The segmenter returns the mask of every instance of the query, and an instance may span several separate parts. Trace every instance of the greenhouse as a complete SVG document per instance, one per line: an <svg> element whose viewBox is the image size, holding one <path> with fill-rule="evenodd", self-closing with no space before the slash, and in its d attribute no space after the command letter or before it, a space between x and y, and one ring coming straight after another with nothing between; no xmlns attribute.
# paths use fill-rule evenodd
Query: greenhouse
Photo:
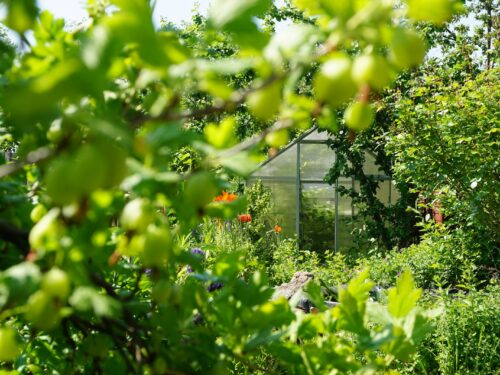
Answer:
<svg viewBox="0 0 500 375"><path fill-rule="evenodd" d="M325 182L325 176L336 161L336 152L330 147L331 141L327 132L314 128L306 132L263 163L247 180L247 184L252 184L259 180L272 192L272 219L283 228L283 234L289 237L296 237L301 245L311 245L316 249L333 249L337 251L351 247L353 242L353 231L364 224L357 216L358 210L351 197L339 192L340 187L359 189L359 182L353 176L340 176L334 185ZM390 177L383 173L376 164L375 157L367 150L365 154L364 173L380 182L376 197L383 203L389 205L397 201L400 195Z"/></svg>

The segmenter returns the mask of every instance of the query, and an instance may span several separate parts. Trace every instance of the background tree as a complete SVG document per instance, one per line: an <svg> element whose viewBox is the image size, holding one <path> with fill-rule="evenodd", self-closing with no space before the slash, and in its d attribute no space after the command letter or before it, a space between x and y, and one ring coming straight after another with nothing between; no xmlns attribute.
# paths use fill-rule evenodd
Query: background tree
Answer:
<svg viewBox="0 0 500 375"><path fill-rule="evenodd" d="M222 202L214 201L231 176L245 176L253 166L255 146L266 139L271 147L287 141L289 129L309 128L313 118L328 124L337 108L349 102L347 124L353 129L367 128L373 115L367 92L383 89L390 81L391 72L419 63L411 51L398 49L392 38L407 37L420 44L408 27L400 27L402 17L443 23L453 14L454 1L441 1L440 18L416 0L408 1L407 11L395 10L389 1L336 2L294 1L295 5L316 23L296 25L280 35L264 32L255 21L271 7L270 0L214 1L203 41L193 40L194 45L211 45L216 31L226 32L237 52L222 59L207 58L204 49L195 51L177 29L155 30L150 2L141 0L88 1L89 27L70 31L48 12L40 12L34 0L6 1L5 24L23 36L33 30L34 44L7 67L3 77L0 105L3 111L4 136L16 149L15 159L0 166L0 177L9 190L1 197L10 204L8 212L1 212L22 235L24 242L15 241L16 231L2 232L1 247L10 257L2 257L0 280L0 362L6 370L25 372L151 373L168 374L269 370L258 362L271 355L275 369L300 374L383 371L393 368L396 360L409 360L430 327L428 314L415 306L421 294L408 271L402 274L396 286L388 292L387 305L366 302L372 285L365 270L338 292L339 306L327 310L319 284L311 283L305 289L320 313L304 316L283 298L270 300L273 293L262 271L244 276L245 253L237 250L223 253L207 266L203 250L188 248L193 229L207 217L222 222L233 220L245 210L245 198ZM258 135L238 143L234 112L245 106L267 126ZM313 79L314 97L295 91L313 64L320 67ZM176 159L185 148L199 154L196 168L179 167ZM250 71L253 79L249 87L225 89L234 77L248 77ZM192 125L200 118L216 121L202 133ZM363 58L354 60L343 50L359 49ZM26 239L30 250L24 255Z"/></svg>

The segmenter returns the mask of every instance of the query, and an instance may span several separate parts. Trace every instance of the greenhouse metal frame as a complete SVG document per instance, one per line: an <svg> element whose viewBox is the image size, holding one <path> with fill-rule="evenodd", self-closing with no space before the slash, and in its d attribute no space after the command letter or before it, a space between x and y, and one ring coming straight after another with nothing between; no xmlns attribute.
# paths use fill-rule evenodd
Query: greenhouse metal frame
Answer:
<svg viewBox="0 0 500 375"><path fill-rule="evenodd" d="M281 222L288 235L296 234L298 242L303 238L305 225L303 208L304 204L304 191L308 190L313 194L314 190L319 191L323 190L326 196L311 198L313 207L315 198L318 203L325 201L324 210L333 209L334 217L331 233L333 249L337 251L349 242L349 236L340 220L350 217L352 222L356 216L357 210L350 197L342 196L339 192L340 185L352 188L359 184L353 176L340 176L334 185L325 182L324 178L328 171L337 160L337 154L329 145L329 135L325 132L321 132L315 127L301 135L296 139L260 165L258 169L246 180L248 185L260 179L264 185L271 189L273 202L273 206L277 207L276 215L283 217ZM399 195L392 182L391 177L381 173L376 163L374 155L368 151L365 151L365 174L372 177L381 182L382 186L379 199L386 204L391 204ZM293 212L293 224L289 216ZM321 229L329 231L330 227ZM280 194L278 190L286 191ZM293 198L288 197L293 193Z"/></svg>

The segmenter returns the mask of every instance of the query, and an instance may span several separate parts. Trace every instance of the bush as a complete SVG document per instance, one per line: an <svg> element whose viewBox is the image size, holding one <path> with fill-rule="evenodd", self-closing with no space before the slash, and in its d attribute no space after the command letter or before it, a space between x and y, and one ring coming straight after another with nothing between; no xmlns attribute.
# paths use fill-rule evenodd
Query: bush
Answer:
<svg viewBox="0 0 500 375"><path fill-rule="evenodd" d="M349 279L350 273L348 272L349 267L343 254L326 251L323 255L321 260L317 252L304 250L300 250L297 245L296 240L291 239L287 239L280 242L274 251L273 256L273 260L269 272L272 283L279 284L290 281L295 272L301 271L312 272L316 278L331 286L335 286L341 283L346 283Z"/></svg>
<svg viewBox="0 0 500 375"><path fill-rule="evenodd" d="M427 237L420 243L398 251L393 251L384 256L378 254L360 261L361 266L370 266L371 276L374 281L385 286L393 284L397 275L406 269L410 269L414 275L416 284L423 288L434 288L440 286L451 286L474 281L476 268L475 263L475 254L464 239L459 240L456 236L451 236L445 233L435 233Z"/></svg>
<svg viewBox="0 0 500 375"><path fill-rule="evenodd" d="M445 298L445 311L438 323L435 335L438 352L437 359L441 374L495 374L500 368L500 303L500 285L496 284L482 291L473 292L468 295L457 298Z"/></svg>

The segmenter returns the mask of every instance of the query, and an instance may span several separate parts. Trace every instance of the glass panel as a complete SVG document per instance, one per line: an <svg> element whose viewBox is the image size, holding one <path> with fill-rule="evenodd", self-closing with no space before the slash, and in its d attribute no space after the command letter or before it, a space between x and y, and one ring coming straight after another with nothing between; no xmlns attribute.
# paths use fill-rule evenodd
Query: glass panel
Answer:
<svg viewBox="0 0 500 375"><path fill-rule="evenodd" d="M392 179L391 182L391 189L390 194L391 192L390 199L390 203L393 204L397 203L397 201L401 198L401 194L399 190L396 186L395 182Z"/></svg>
<svg viewBox="0 0 500 375"><path fill-rule="evenodd" d="M296 166L297 156L297 148L295 144L289 148L285 150L277 156L271 159L266 163L262 167L252 174L252 177L266 176L269 177L291 177L295 178L296 174L297 164Z"/></svg>
<svg viewBox="0 0 500 375"><path fill-rule="evenodd" d="M301 173L301 180L323 180L326 174L333 165L335 160L335 152L325 144L300 144L300 151Z"/></svg>
<svg viewBox="0 0 500 375"><path fill-rule="evenodd" d="M262 179L262 182L265 187L271 190L271 214L267 219L270 231L275 225L280 225L282 228L282 234L286 236L292 237L296 235L296 186L295 182L274 181ZM246 183L251 184L258 180L255 178L250 178Z"/></svg>
<svg viewBox="0 0 500 375"><path fill-rule="evenodd" d="M301 202L301 246L306 249L317 251L329 249L334 249L335 227L335 190L331 185L320 183L302 183Z"/></svg>
<svg viewBox="0 0 500 375"><path fill-rule="evenodd" d="M365 175L385 175L384 171L379 170L379 166L376 163L375 158L370 152L366 152L364 153L365 157L365 162L363 167Z"/></svg>
<svg viewBox="0 0 500 375"><path fill-rule="evenodd" d="M390 199L391 191L390 193L391 185L391 181L387 180L385 181L379 181L379 188L378 186L376 197L385 205L389 205L390 203Z"/></svg>
<svg viewBox="0 0 500 375"><path fill-rule="evenodd" d="M325 141L329 139L329 137L327 131L321 130L323 131L320 131L316 129L310 134L303 138L303 140L310 141L314 140L315 141Z"/></svg>
<svg viewBox="0 0 500 375"><path fill-rule="evenodd" d="M354 209L351 196L339 194L338 201L338 225L337 232L338 236L337 243L338 250L342 251L350 248L353 244L352 232L354 228L353 213ZM338 180L339 188L352 189L352 179L342 178Z"/></svg>

